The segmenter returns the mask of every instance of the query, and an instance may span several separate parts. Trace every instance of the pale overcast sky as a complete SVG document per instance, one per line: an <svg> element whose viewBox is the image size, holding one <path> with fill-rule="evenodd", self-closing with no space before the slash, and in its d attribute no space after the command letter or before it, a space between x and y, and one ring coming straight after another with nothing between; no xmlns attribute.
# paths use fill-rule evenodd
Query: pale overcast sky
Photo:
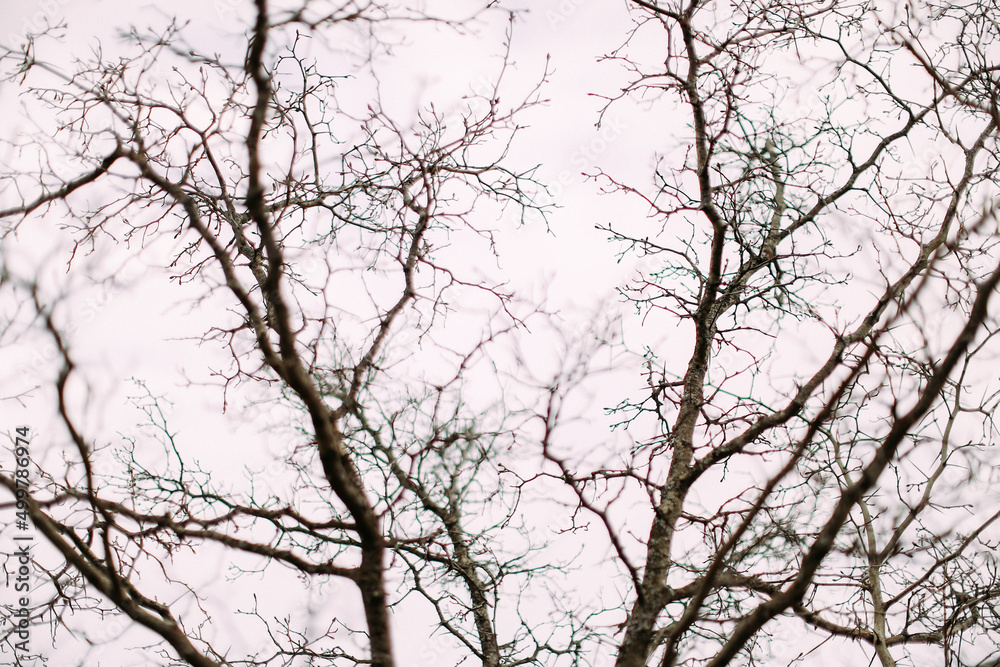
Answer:
<svg viewBox="0 0 1000 667"><path fill-rule="evenodd" d="M686 119L669 104L622 101L609 108L598 127L604 97L616 95L629 75L615 62L599 62L626 39L631 25L625 3L604 0L523 0L512 30L509 69L500 95L525 96L547 70L550 72L540 96L551 101L527 111L509 157L513 167L540 165L537 178L550 186L551 196L541 196L554 206L547 221L531 215L524 226L510 209L501 218L494 209L483 227L496 227L498 259L468 255L464 246L450 249L471 271L509 284L515 295L527 303L542 304L564 324L539 323L530 336L520 338L523 370L512 370L514 351L504 360L512 374L523 372L540 383L558 370L566 340L587 333L595 318L623 316L613 328L639 355L645 345L673 351L685 360L691 340L679 334L677 319L667 312L635 317L633 306L622 305L615 292L642 262L632 256L620 261L617 248L597 226L629 220L641 226L649 207L637 197L600 194L602 182L585 179L599 168L626 182L650 185L657 151L672 147L687 130ZM145 382L153 392L171 399L171 419L182 447L220 478L230 474L235 485L244 478L232 452L240 452L240 464L281 474L287 433L259 430L289 417L280 407L247 405L265 392L257 387L235 386L226 398L231 411L222 415L223 396L209 370L225 366L226 350L218 345L197 343L204 332L204 312L220 312L231 305L227 292L204 297L202 285L176 285L165 265L184 239L161 238L138 256L134 248L105 244L94 254L75 258L76 271L66 276L66 243L53 218L8 238L1 247L10 272L24 279L39 278L46 298L61 301L57 313L81 369L74 390L80 425L102 443L136 431L139 415L126 399L138 391L131 377ZM375 63L386 113L404 127L431 105L446 118L460 110L464 95L480 92L501 68L504 35L509 28L504 12L491 11L464 33L454 33L448 27L406 25L392 57ZM235 0L136 3L122 0L54 0L0 5L0 43L12 47L26 29L63 24L61 45L47 42L43 53L52 60L74 52L84 57L100 43L106 54L116 52L116 35L131 24L163 26L168 16L191 22L183 33L191 44L207 50L231 50L240 59L239 37L245 32L234 11ZM50 341L28 326L27 334L0 350L0 397L32 390L22 401L3 403L6 424L29 423L42 439L62 437L55 424L52 380L59 366ZM580 439L582 449L622 433L608 435L602 409L616 404L624 387L636 388L642 367L637 355L598 356L595 366L609 369L604 379L583 391L578 409L592 410L586 421L571 424L565 433ZM252 646L258 637L246 635L245 619L228 618L222 604L212 610L212 592L225 589L228 563L213 557L210 549L196 559L201 567L191 583L210 600L205 604L217 625L212 631L238 637ZM334 583L324 590L307 591L290 574L256 590L257 579L249 578L245 588L275 607L304 599L320 618L348 585ZM581 568L574 576L579 596L602 597L617 605L616 597L630 594L599 569L608 545L582 555ZM400 665L432 665L446 653L421 626L401 621L397 633L398 646L413 646ZM32 127L18 115L17 91L9 83L0 88L4 138L16 140ZM808 345L774 367L792 389L792 379L809 369L826 353ZM147 665L143 655L101 653L105 648L93 647L93 664ZM853 665L856 654L844 653L838 640L826 647L823 664ZM776 651L791 661L803 648L788 628ZM871 291L859 281L857 302L844 305L845 319L866 307ZM25 326L29 307L3 300L3 314ZM99 642L129 630L124 625L88 629ZM643 535L645 520L620 517L622 526ZM371 91L370 81L345 82L353 91ZM14 193L0 187L0 207L11 205ZM371 99L359 95L351 100L361 114ZM817 329L803 334L821 339L830 333ZM461 3L432 3L456 12ZM54 664L67 664L65 655L54 653ZM73 163L63 163L63 175L73 174ZM693 498L709 507L716 498ZM566 549L579 548L585 540L566 544ZM797 109L809 100L789 100Z"/></svg>

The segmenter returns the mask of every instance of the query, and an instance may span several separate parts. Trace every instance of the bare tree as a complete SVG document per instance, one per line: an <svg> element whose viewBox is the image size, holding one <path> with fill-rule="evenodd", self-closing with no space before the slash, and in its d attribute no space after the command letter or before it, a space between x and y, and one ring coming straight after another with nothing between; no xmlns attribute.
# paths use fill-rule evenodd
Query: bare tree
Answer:
<svg viewBox="0 0 1000 667"><path fill-rule="evenodd" d="M796 618L814 631L817 646L830 637L858 642L887 667L932 655L932 664L958 664L962 646L998 641L995 508L964 495L989 489L997 382L975 371L996 355L996 320L987 305L1000 277L995 251L998 113L996 65L988 54L1000 36L989 4L740 3L631 1L635 30L610 58L635 76L609 104L624 104L629 97L667 98L683 106L687 129L658 158L654 188L626 184L610 170L594 175L606 187L646 199L652 219L607 227L612 236L653 266L622 292L642 312L677 321L683 343L647 348L646 390L619 405L623 426L652 429L620 471L574 471L571 454L553 446L550 457L586 507L602 518L632 585L616 665L745 664L768 656L766 639L784 618ZM632 539L613 517L634 486L649 496L649 533ZM593 486L610 475L630 482L594 499Z"/></svg>
<svg viewBox="0 0 1000 667"><path fill-rule="evenodd" d="M66 177L44 141L33 135L18 150L38 149L40 169L9 173L17 202L2 212L12 236L46 215L66 215L73 237L72 261L110 239L146 248L164 237L182 240L169 265L176 281L228 293L227 306L202 339L231 350L231 366L219 371L225 393L247 382L271 387L272 400L295 408L304 444L288 454L287 470L298 482L278 493L272 480L258 479L246 490L226 489L178 447L162 401L144 386L135 400L154 431L106 451L79 427L70 395L77 369L55 305L35 283L17 284L56 347L61 369L55 382L60 417L72 441L65 470L39 469L42 484L30 495L29 517L63 560L58 566L38 560L52 596L35 609L36 619L57 628L82 608L123 614L170 647L166 663L218 664L397 664L390 629L391 606L408 595L424 597L439 627L485 666L527 664L579 650L578 628L532 621L517 602L533 576L560 564L531 562L528 544L508 510L484 522L479 506L503 507L513 493L502 491L503 452L511 446L511 416L502 405L468 401L469 369L485 357L492 341L523 324L502 288L438 258L453 236L491 249L491 231L479 223L506 206L535 210L532 170L513 171L501 161L517 128L513 116L538 103L538 88L528 87L520 101L504 106L499 95L509 57L502 49L495 80L468 92L472 103L449 118L427 109L408 128L384 112L377 89L361 116L346 78L377 83L376 65L395 24L433 24L447 30L475 29L476 13L459 21L386 5L353 2L329 10L322 2L275 8L256 0L242 54L208 53L185 41L183 26L170 25L158 32L132 31L127 55L76 61L72 70L45 60L46 34L5 55L15 82L54 114L58 146L85 167ZM349 606L317 636L251 608L228 610L256 616L272 640L267 653L235 656L178 614L164 596L200 594L171 563L176 552L210 550L213 545L257 558L246 570L280 564L308 579L350 581L361 598L364 622L354 625ZM465 291L491 305L474 342L453 348L436 334ZM363 653L351 654L341 636L361 632ZM150 568L173 584L165 590L148 584ZM4 475L6 488L16 492L16 479ZM94 471L113 456L119 465Z"/></svg>
<svg viewBox="0 0 1000 667"><path fill-rule="evenodd" d="M475 271L477 263L447 252L451 242L490 258L494 239L484 219L500 210L538 211L533 170L513 168L508 153L521 113L542 101L535 86L508 104L509 32L494 82L472 90L471 108L452 115L425 108L410 126L381 104L378 66L396 25L469 31L498 8L493 1L461 20L382 3L270 5L255 0L239 52L211 52L187 42L183 25L129 35L130 52L61 64L46 59L46 33L5 51L9 79L51 116L51 131L14 145L3 210L8 240L58 214L72 240L69 268L117 241L139 254L176 239L165 267L179 284L198 286L193 310L212 319L198 340L230 352L217 374L226 404L250 386L295 427L278 476L252 475L244 488L223 485L185 451L164 399L140 381L134 401L148 429L105 447L86 431L72 387L81 373L55 297L40 283L3 271L4 288L20 296L28 314L3 332L44 331L56 350L55 399L68 440L59 457L33 455L35 483L28 496L5 470L0 479L55 552L36 557L33 620L60 637L79 614L119 614L149 631L141 639L165 665L393 664L417 662L393 641L393 615L423 609L418 627L454 649L434 658L492 666L528 664L809 664L828 641L847 643L881 665L994 663L1000 632L995 465L991 461L998 321L988 305L1000 279L997 249L998 26L989 3L665 2L626 0L635 28L606 60L624 66L632 82L609 98L609 107L637 98L683 109L684 120L660 153L650 186L627 181L609 164L591 174L606 192L641 198L651 216L603 226L615 242L641 258L636 279L620 291L635 310L641 352L612 412L618 434L593 429L583 444L568 414L578 391L593 381L595 349L628 350L597 325L566 352L562 372L510 387L500 356L531 341L524 324L537 314ZM291 571L316 588L347 581L360 606L337 596L334 613L303 624L256 607L208 600L185 567L217 553L238 572ZM560 571L571 559L532 524L532 503L547 496L563 502L559 530L613 556L600 575L622 592L621 604L573 607ZM247 616L265 639L243 646L213 632L220 613ZM482 305L489 304L471 339L448 324Z"/></svg>

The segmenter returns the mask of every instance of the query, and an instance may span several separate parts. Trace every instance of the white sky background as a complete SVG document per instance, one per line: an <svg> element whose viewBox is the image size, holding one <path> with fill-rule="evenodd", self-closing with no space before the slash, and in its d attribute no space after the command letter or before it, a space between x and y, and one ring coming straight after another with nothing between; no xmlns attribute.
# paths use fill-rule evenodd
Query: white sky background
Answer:
<svg viewBox="0 0 1000 667"><path fill-rule="evenodd" d="M603 101L592 94L614 95L627 79L619 65L596 61L622 43L631 25L623 2L600 0L524 0L530 10L513 23L512 68L501 94L524 95L537 82L548 63L551 74L541 96L551 101L526 113L519 121L527 125L513 145L512 164L524 168L540 162L539 180L552 185L554 209L547 226L538 218L516 227L512 218L483 221L498 228L499 261L483 262L484 274L504 276L519 297L558 313L570 331L585 334L594 316L614 310L614 289L632 275L635 258L618 263L615 248L595 226L623 220L644 220L647 208L635 198L597 195L598 186L579 174L599 166L627 182L649 185L655 150L673 145L687 122L663 103L648 107L625 101L610 108L600 128L595 126ZM259 425L243 418L241 402L254 393L230 395L232 410L223 416L221 391L207 383L203 369L219 363L220 350L192 343L204 330L194 300L200 289L177 288L154 260L170 255L170 240L161 240L138 260L122 248L81 258L96 280L74 282L59 312L81 372L76 389L79 423L89 436L108 443L120 432L132 432L139 415L124 399L137 391L127 378L138 377L173 403L170 420L181 441L210 470L242 475L232 463L235 451L246 465L281 470L274 458L285 453L281 434L259 433ZM383 101L388 112L403 126L430 103L447 116L447 106L497 74L507 23L499 12L477 26L475 36L454 35L444 28L406 28L407 45L397 48L398 61L379 63ZM97 38L112 52L115 32L129 23L160 22L164 4L98 0L50 3L41 10L25 2L0 5L0 42L7 42L41 11L52 23L66 21L66 50L82 54ZM23 337L18 344L0 350L2 397L40 385L21 406L9 400L1 404L5 430L24 423L32 427L39 442L63 437L52 418L52 392L47 386L57 369L50 345L41 337ZM66 282L58 235L27 228L2 249L14 270L27 277L40 270L53 296ZM226 45L225 35L242 32L231 19L232 1L175 2L169 11L193 20L185 36L196 45ZM540 324L534 336L521 339L527 372L540 381L558 370L559 334ZM654 313L642 322L627 316L620 328L634 351L643 344L676 345L685 339L672 319ZM640 381L635 357L598 358L597 366L620 365L614 381L589 389L591 410L614 404ZM435 640L408 623L402 623L396 637L402 664L425 664L436 655ZM16 93L9 84L0 90L0 109L8 120L2 131L7 138L25 126L15 117ZM221 586L225 563L200 556L204 569L191 583L208 598L214 597L197 584ZM608 436L591 422L576 424L569 433L590 444ZM856 664L839 642L829 642L824 664ZM786 363L788 376L811 365L808 351ZM226 633L239 622L218 611L211 616ZM347 587L335 583L314 597L340 598ZM101 278L117 274L122 285L110 288ZM787 647L791 658L804 647L793 642ZM305 599L306 591L290 580L288 585ZM134 655L134 660L106 664L147 664ZM44 642L44 633L36 629L34 642ZM585 574L584 579L600 585L600 578ZM601 593L614 598L613 583ZM93 629L109 637L114 628ZM687 348L678 347L678 357L686 359ZM98 653L94 659L123 660ZM419 662L407 663L407 656L419 655ZM271 594L287 597L285 588Z"/></svg>

